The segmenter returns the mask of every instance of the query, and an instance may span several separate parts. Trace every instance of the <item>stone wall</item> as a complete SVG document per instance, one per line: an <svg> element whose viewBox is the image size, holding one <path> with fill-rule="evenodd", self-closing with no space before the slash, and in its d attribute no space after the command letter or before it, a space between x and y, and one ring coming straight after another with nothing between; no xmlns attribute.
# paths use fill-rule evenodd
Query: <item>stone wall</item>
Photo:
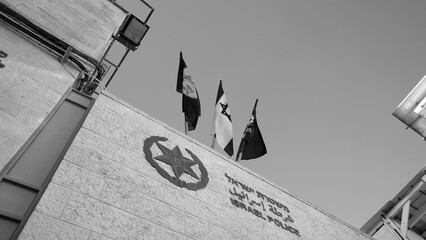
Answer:
<svg viewBox="0 0 426 240"><path fill-rule="evenodd" d="M6 54L0 54L0 167L0 172L6 164L43 121L73 82L78 73L69 67L67 68L51 55L8 28L4 25L0 23L0 50Z"/></svg>
<svg viewBox="0 0 426 240"><path fill-rule="evenodd" d="M238 164L231 161L209 148L139 111L108 93L104 93L99 97L44 194L18 239L187 239L247 239L332 240L371 239L347 224L293 195ZM173 153L178 154L178 147L188 163L186 168L173 170L171 166L161 161L159 156Z"/></svg>
<svg viewBox="0 0 426 240"><path fill-rule="evenodd" d="M0 1L5 3L16 11L25 16L32 22L43 27L43 28L57 37L62 39L75 48L96 59L100 59L111 40L111 36L118 30L126 16L125 12L112 4L109 0L81 0L77 1L63 0L3 0Z"/></svg>

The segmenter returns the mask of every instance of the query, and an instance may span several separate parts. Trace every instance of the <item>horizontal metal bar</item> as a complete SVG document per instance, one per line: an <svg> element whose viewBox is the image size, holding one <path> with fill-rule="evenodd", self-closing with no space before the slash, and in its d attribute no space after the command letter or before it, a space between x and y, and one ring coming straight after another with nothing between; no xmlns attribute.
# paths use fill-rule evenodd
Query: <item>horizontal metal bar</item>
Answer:
<svg viewBox="0 0 426 240"><path fill-rule="evenodd" d="M148 7L152 10L154 10L154 8L149 5L146 1L142 0L139 0L142 2Z"/></svg>
<svg viewBox="0 0 426 240"><path fill-rule="evenodd" d="M397 214L402 208L407 201L410 200L413 195L417 192L418 192L421 187L422 187L426 180L426 175L424 175L420 181L411 189L409 193L404 196L391 210L386 213L386 218L391 218Z"/></svg>
<svg viewBox="0 0 426 240"><path fill-rule="evenodd" d="M23 218L16 215L5 212L0 210L0 217L3 218L17 222L18 225L22 220Z"/></svg>
<svg viewBox="0 0 426 240"><path fill-rule="evenodd" d="M116 66L115 63L112 62L106 58L105 57L103 61L106 61L107 62L112 66L117 68L117 64Z"/></svg>
<svg viewBox="0 0 426 240"><path fill-rule="evenodd" d="M35 192L39 192L41 189L41 188L37 186L20 180L6 175L2 180L2 181L9 182L11 183L27 189L31 190Z"/></svg>

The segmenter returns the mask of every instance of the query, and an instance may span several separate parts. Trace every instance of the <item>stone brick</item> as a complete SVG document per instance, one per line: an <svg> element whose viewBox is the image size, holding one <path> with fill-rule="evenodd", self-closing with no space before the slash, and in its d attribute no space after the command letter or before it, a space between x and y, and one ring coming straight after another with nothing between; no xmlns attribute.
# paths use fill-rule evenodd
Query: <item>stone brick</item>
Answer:
<svg viewBox="0 0 426 240"><path fill-rule="evenodd" d="M210 193L206 191L207 192L200 192L200 197L201 197L211 204L214 199L215 203L215 206L219 207L225 211L229 213L231 213L235 211L235 207L231 207L230 212L229 211L230 202L229 199L232 196L230 192L233 192L235 186L236 191L240 192L244 190L228 182L224 176L219 177L215 176L212 176L207 187L209 191L211 191L213 197L208 197ZM256 194L243 191L249 195L250 199L256 200Z"/></svg>
<svg viewBox="0 0 426 240"><path fill-rule="evenodd" d="M231 235L231 233L216 226L200 219L192 216L187 216L185 219L185 223L186 235L187 235L192 238L197 239L214 240L219 239L227 239L231 240L232 233Z"/></svg>
<svg viewBox="0 0 426 240"><path fill-rule="evenodd" d="M89 231L81 227L75 226L75 225L47 215L39 212L35 211L31 216L28 221L18 239L21 240L80 240L84 240L88 239L89 235Z"/></svg>
<svg viewBox="0 0 426 240"><path fill-rule="evenodd" d="M127 148L121 146L119 147L118 147L114 154L113 159L118 162L127 167L139 172L144 172L149 173L152 171L147 171L147 167L149 166L149 162L147 165L144 155L142 154L137 153Z"/></svg>
<svg viewBox="0 0 426 240"><path fill-rule="evenodd" d="M165 202L184 211L188 213L196 216L206 221L215 222L218 218L218 210L213 207L198 200L191 196L187 195L183 189L174 189L170 187L166 187L165 196Z"/></svg>
<svg viewBox="0 0 426 240"><path fill-rule="evenodd" d="M61 218L78 226L84 227L86 229L91 230L106 236L114 238L135 239L155 239L155 225L134 215L91 198L77 194L73 194L69 200L65 208Z"/></svg>
<svg viewBox="0 0 426 240"><path fill-rule="evenodd" d="M104 182L104 178L78 166L68 161L64 160L61 163L52 180L52 182L73 190L77 191L83 194L93 197L99 197Z"/></svg>
<svg viewBox="0 0 426 240"><path fill-rule="evenodd" d="M102 136L113 142L117 144L120 143L120 137L119 128L116 126L110 124L105 121L100 119L100 118L94 116L94 115L90 114L86 119L83 125L83 127L97 134L98 135Z"/></svg>
<svg viewBox="0 0 426 240"><path fill-rule="evenodd" d="M86 169L101 176L106 178L111 179L118 181L121 178L123 178L122 173L126 171L124 166L107 158L107 157L101 155L95 152L91 151L87 154L86 159L86 161L84 162L82 166Z"/></svg>
<svg viewBox="0 0 426 240"><path fill-rule="evenodd" d="M13 132L9 130L0 129L0 171L4 168L11 159L16 153L19 149L20 146L24 143L25 139L22 138Z"/></svg>
<svg viewBox="0 0 426 240"><path fill-rule="evenodd" d="M256 229L262 229L262 224L257 217L250 213L248 213L243 210L236 207L231 204L229 192L227 188L223 195L210 190L209 188L194 192L188 192L188 196L189 195L197 200L199 200L199 204L211 206L197 215L201 218L207 220L209 219L214 221L219 226L227 230L232 231L236 229L243 229L241 232L247 233L250 232L252 236L257 235L249 230ZM171 201L185 201L179 199L185 199L185 197L180 196L176 196L176 193L171 190L166 189L166 201L171 198ZM208 215L211 211L204 212L208 209L216 213L208 218L203 218L204 214ZM196 206L197 208L198 204L191 201L189 205ZM250 227L245 226L249 225Z"/></svg>
<svg viewBox="0 0 426 240"><path fill-rule="evenodd" d="M28 50L23 53L19 58L20 62L28 67L24 71L36 73L32 76L37 80L41 80L41 75L46 75L46 71L48 73L52 73L56 74L57 73L60 68L61 70L59 59L55 59L55 61L40 61L41 58L50 56L49 55L49 54L37 48L29 48Z"/></svg>
<svg viewBox="0 0 426 240"><path fill-rule="evenodd" d="M83 126L97 134L105 137L109 140L117 145L122 146L136 153L143 154L143 138L137 138L132 135L134 134L129 133L124 130L122 126L118 127L107 122L99 118L92 115L89 115ZM140 136L146 136L142 133L139 133Z"/></svg>
<svg viewBox="0 0 426 240"><path fill-rule="evenodd" d="M20 36L14 32L10 30L7 26L2 24L2 26L0 26L0 36L2 43L2 50L6 51L8 53L12 52L15 53L11 56L9 53L8 59L15 57L19 54L25 52L26 48L28 48L29 43Z"/></svg>
<svg viewBox="0 0 426 240"><path fill-rule="evenodd" d="M14 123L17 125L18 123L20 128L22 125L23 132L28 136L32 134L34 130L35 129L44 121L46 116L48 115L49 111L40 109L28 108L26 108L20 116L17 123Z"/></svg>
<svg viewBox="0 0 426 240"><path fill-rule="evenodd" d="M353 239L356 239L361 237L361 233L353 230L355 230L356 229L345 224L342 224L342 221L336 218L328 216L326 216L326 218L322 221L321 222L322 227L321 230L328 233L329 234L336 239L340 239L349 237Z"/></svg>
<svg viewBox="0 0 426 240"><path fill-rule="evenodd" d="M146 193L148 195L158 199L163 200L164 198L164 186L163 184L144 175L135 171L125 168L126 170L122 176L118 180L119 184L124 184L136 189L138 189L138 191L142 191Z"/></svg>
<svg viewBox="0 0 426 240"><path fill-rule="evenodd" d="M113 160L137 172L142 174L163 184L170 187L175 186L170 182L161 176L156 170L146 159L144 155L134 152L126 148L120 146L115 152Z"/></svg>
<svg viewBox="0 0 426 240"><path fill-rule="evenodd" d="M124 130L129 133L136 138L143 139L147 136L164 136L164 126L160 125L157 121L148 116L135 111L131 111L128 115L127 113L123 126Z"/></svg>
<svg viewBox="0 0 426 240"><path fill-rule="evenodd" d="M44 109L50 109L54 106L57 101L57 96L49 96L54 98L50 100L45 94L48 88L26 76L21 75L16 78L12 85L7 89L6 95L10 96L13 99L19 100L20 103L31 108L40 108L41 105L45 105Z"/></svg>
<svg viewBox="0 0 426 240"><path fill-rule="evenodd" d="M145 138L137 138L132 136L132 134L128 134L130 133L124 131L120 131L119 134L119 139L120 145L125 147L139 154L143 154L143 139Z"/></svg>
<svg viewBox="0 0 426 240"><path fill-rule="evenodd" d="M92 150L104 156L111 158L113 155L116 148L117 148L116 145L106 138L98 135L84 128L81 128L74 141L74 143L87 147L87 149Z"/></svg>
<svg viewBox="0 0 426 240"><path fill-rule="evenodd" d="M84 168L99 175L115 181L121 184L126 185L153 197L159 199L164 199L164 189L163 184L155 180L150 178L143 174L136 171L131 168L126 167L101 155L95 153L88 156L89 157L84 165Z"/></svg>
<svg viewBox="0 0 426 240"><path fill-rule="evenodd" d="M261 238L257 238L263 240L281 240L283 239L294 240L294 238L285 238L282 236L278 236L266 233L264 234L263 234ZM324 238L320 238L323 236L318 236L314 238L310 238L313 239L321 239L334 240L332 239ZM298 240L307 239L311 239L309 238L298 238Z"/></svg>
<svg viewBox="0 0 426 240"><path fill-rule="evenodd" d="M125 106L121 103L111 98L110 96L104 94L108 94L109 93L105 93L98 98L96 104L95 102L95 106L98 105L113 111L123 116L125 116L132 110L129 110L129 108Z"/></svg>
<svg viewBox="0 0 426 240"><path fill-rule="evenodd" d="M95 152L91 151L84 147L74 143L74 144L71 145L66 154L64 157L64 159L73 163L79 166L85 166L86 159L87 159L90 154L95 154Z"/></svg>
<svg viewBox="0 0 426 240"><path fill-rule="evenodd" d="M156 240L189 240L193 239L186 236L172 231L166 228L161 227L157 227L156 232Z"/></svg>
<svg viewBox="0 0 426 240"><path fill-rule="evenodd" d="M314 224L314 220L311 215L302 210L295 208L290 209L291 213L294 223L288 225L294 227L299 231L302 239L314 239L318 238L321 239L325 239L328 237L322 238L319 236L327 236L331 238L329 233L323 231L322 229L318 228L318 225ZM268 232L276 236L284 235L290 238L292 237L296 239L300 239L300 237L297 237L293 234L291 234L287 231L283 230L276 226L271 222L266 225L265 227Z"/></svg>
<svg viewBox="0 0 426 240"><path fill-rule="evenodd" d="M183 221L185 214L181 211L169 205L148 196L131 188L108 181L107 180L101 195L100 200L138 216L165 227L184 234L184 226Z"/></svg>
<svg viewBox="0 0 426 240"><path fill-rule="evenodd" d="M47 88L43 95L48 99L54 104L59 101L62 97L62 93L59 93L49 88ZM65 85L68 87L68 84Z"/></svg>
<svg viewBox="0 0 426 240"><path fill-rule="evenodd" d="M71 195L71 190L67 188L61 186L54 183L50 183L45 192L44 192L42 197L36 208L36 211L55 217L59 218L63 210L68 199Z"/></svg>
<svg viewBox="0 0 426 240"><path fill-rule="evenodd" d="M32 79L46 86L53 91L57 93L62 94L66 92L66 91L71 85L80 73L67 64L61 65L57 62L57 66L58 70L55 72L49 72L37 70L38 71L33 72Z"/></svg>
<svg viewBox="0 0 426 240"><path fill-rule="evenodd" d="M0 95L0 102L2 103L0 106L0 111L4 113L8 114L12 117L16 118L18 116L23 112L24 112L27 107L27 106L23 104L18 101L13 99L6 95L2 95L1 97Z"/></svg>
<svg viewBox="0 0 426 240"><path fill-rule="evenodd" d="M91 232L88 240L113 240L113 238L112 238L98 234L94 232Z"/></svg>
<svg viewBox="0 0 426 240"><path fill-rule="evenodd" d="M228 215L221 211L223 209L218 209L218 217L220 220L216 222L219 227L229 231L234 237L232 239L236 238L237 239L241 238L242 239L261 239L264 234L262 223L258 221L251 221L247 219L239 217L239 214Z"/></svg>
<svg viewBox="0 0 426 240"><path fill-rule="evenodd" d="M110 124L114 125L115 126L121 126L124 120L124 116L100 104L95 103L91 110L91 114L105 121Z"/></svg>

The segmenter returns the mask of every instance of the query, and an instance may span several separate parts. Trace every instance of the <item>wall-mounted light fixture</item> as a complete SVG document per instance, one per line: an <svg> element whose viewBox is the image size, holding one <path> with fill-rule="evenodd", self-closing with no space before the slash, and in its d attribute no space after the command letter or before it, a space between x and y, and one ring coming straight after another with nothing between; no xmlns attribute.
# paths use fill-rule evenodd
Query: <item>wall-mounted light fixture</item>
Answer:
<svg viewBox="0 0 426 240"><path fill-rule="evenodd" d="M112 62L105 58L108 52L114 41L113 40L104 55L102 62L104 61L114 68L105 86L107 88L112 79L123 62L130 50L135 51L139 46L141 41L150 27L147 24L147 23L152 14L154 10L145 0L138 0L141 2L150 9L150 10L144 21L142 21L133 15L129 13L126 18L116 34L112 39L119 42L125 46L126 50L124 54L121 58L118 64ZM117 4L115 0L110 0L114 5L122 9L124 12L128 13L127 11Z"/></svg>
<svg viewBox="0 0 426 240"><path fill-rule="evenodd" d="M149 28L146 24L132 14L129 14L123 24L114 38L121 43L134 52L140 44L141 41L145 35Z"/></svg>

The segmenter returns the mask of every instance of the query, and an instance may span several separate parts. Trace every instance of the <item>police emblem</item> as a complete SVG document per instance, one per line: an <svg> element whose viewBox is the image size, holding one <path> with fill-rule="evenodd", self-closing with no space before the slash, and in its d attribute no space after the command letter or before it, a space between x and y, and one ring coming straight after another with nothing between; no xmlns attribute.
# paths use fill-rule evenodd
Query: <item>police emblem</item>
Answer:
<svg viewBox="0 0 426 240"><path fill-rule="evenodd" d="M143 147L146 159L157 171L160 175L167 179L172 183L180 187L185 188L189 190L195 191L204 188L207 184L209 180L207 171L200 159L193 153L188 149L185 148L186 152L190 155L193 160L184 157L179 147L175 146L173 149L169 149L160 143L160 141L165 142L169 140L164 137L156 136L152 136L144 140L144 147ZM197 182L189 182L179 179L184 173L189 175L197 180ZM153 156L151 149L154 144L156 144L163 154L164 155ZM170 165L172 170L173 176L160 165L156 160ZM192 168L192 166L198 166L200 174L200 176L197 175Z"/></svg>

